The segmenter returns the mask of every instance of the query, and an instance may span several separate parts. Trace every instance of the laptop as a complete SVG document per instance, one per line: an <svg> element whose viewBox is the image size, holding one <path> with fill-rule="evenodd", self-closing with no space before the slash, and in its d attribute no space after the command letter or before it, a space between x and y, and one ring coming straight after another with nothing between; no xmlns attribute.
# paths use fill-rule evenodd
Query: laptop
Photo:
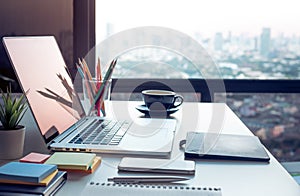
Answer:
<svg viewBox="0 0 300 196"><path fill-rule="evenodd" d="M26 97L34 118L41 133L50 149L54 151L72 151L87 152L150 156L168 158L171 154L176 126L176 120L170 119L139 118L130 120L114 119L110 119L106 117L90 116L85 115L81 102L74 90L71 78L56 40L53 36L25 36L21 37L4 37L3 42L23 92L28 91Z"/></svg>

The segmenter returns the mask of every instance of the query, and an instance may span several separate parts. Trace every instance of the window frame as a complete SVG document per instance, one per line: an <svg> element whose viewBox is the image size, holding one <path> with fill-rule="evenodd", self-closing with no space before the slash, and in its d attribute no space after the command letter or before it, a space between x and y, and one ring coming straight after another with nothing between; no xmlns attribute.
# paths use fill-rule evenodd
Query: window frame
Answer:
<svg viewBox="0 0 300 196"><path fill-rule="evenodd" d="M213 102L215 93L300 93L300 79L233 79L153 79L155 78L143 79L115 78L112 83L112 93L138 93L145 89L155 88L158 89L166 89L166 86L161 84L170 84L170 86L177 86L180 92L186 92L185 87L181 85L183 80L188 80L192 85L196 93L201 93L201 102ZM74 62L76 62L79 57L83 57L96 45L96 23L95 14L96 4L95 0L79 1L74 0ZM143 84L132 91L132 86L137 84ZM223 82L225 88L219 88L221 82ZM210 85L210 90L207 86L208 82ZM115 84L118 82L117 87Z"/></svg>

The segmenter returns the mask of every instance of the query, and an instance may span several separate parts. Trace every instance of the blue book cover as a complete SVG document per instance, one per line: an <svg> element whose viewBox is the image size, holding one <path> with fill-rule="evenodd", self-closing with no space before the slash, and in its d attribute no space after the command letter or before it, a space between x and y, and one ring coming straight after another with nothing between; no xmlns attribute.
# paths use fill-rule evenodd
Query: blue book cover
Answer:
<svg viewBox="0 0 300 196"><path fill-rule="evenodd" d="M57 169L57 166L55 165L42 164L32 163L14 162L10 162L0 167L0 179L18 180L21 181L38 183Z"/></svg>

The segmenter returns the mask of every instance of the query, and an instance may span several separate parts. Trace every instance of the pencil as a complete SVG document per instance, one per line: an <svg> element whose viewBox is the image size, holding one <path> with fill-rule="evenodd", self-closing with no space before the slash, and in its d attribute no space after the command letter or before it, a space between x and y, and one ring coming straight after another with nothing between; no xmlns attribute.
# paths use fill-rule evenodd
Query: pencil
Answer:
<svg viewBox="0 0 300 196"><path fill-rule="evenodd" d="M89 68L85 60L83 59L82 58L82 63L86 71L88 79L91 81L93 80L92 76L89 70ZM92 81L92 87L95 93L96 89L96 86Z"/></svg>
<svg viewBox="0 0 300 196"><path fill-rule="evenodd" d="M98 91L99 89L100 88L102 79L101 66L100 58L98 58L98 59L95 72L96 72L97 85L96 89L97 88ZM101 105L99 102L99 100L96 104L96 106L95 106L98 113L98 116L100 116L100 112L101 110L104 117L106 114L105 109L105 105L103 101Z"/></svg>
<svg viewBox="0 0 300 196"><path fill-rule="evenodd" d="M114 59L111 63L104 77L103 82L102 82L100 87L97 93L94 98L93 102L90 109L88 113L89 116L96 102L100 100L100 102L103 98L103 94L106 87L108 81L111 77L113 71L117 63L117 59Z"/></svg>
<svg viewBox="0 0 300 196"><path fill-rule="evenodd" d="M84 74L81 67L79 67L81 66L76 63L76 66L80 76L81 76L82 79L85 79Z"/></svg>
<svg viewBox="0 0 300 196"><path fill-rule="evenodd" d="M95 87L94 89L91 85L91 81L88 75L89 69L88 71L88 67L83 65L82 61L80 59L79 57L78 62L79 60L78 70L83 79L86 90L87 95L90 101L91 104L93 102L93 98L95 94L94 91L95 93Z"/></svg>

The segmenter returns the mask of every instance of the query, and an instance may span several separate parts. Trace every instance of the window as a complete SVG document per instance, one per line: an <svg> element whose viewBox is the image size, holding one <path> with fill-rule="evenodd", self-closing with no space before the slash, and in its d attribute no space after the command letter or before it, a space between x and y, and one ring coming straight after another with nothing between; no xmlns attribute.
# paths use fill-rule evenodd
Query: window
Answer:
<svg viewBox="0 0 300 196"><path fill-rule="evenodd" d="M300 24L298 20L300 13L297 8L298 2L295 0L282 0L270 2L257 0L253 1L240 1L236 0L216 1L218 0L206 1L188 0L184 1L180 0L158 0L148 1L130 0L124 1L113 0L96 2L96 44L109 36L122 31L137 27L146 26L158 26L170 28L181 32L191 37L201 44L217 64L223 78L252 79L299 79L300 49ZM142 53L141 49L134 54L123 54L127 60L125 64L130 64L130 56L134 65L138 55ZM160 53L160 51L152 51L148 50L143 52L144 58L147 53L151 59L154 53ZM195 77L192 72L187 71L183 71L181 76L175 77L185 77L186 73L190 77ZM174 60L174 66L179 62ZM184 61L178 63L184 66ZM161 70L167 67L160 66ZM175 54L172 59L177 59ZM124 77L119 74L118 77Z"/></svg>
<svg viewBox="0 0 300 196"><path fill-rule="evenodd" d="M275 80L280 83L280 80L294 80L300 84L300 24L298 20L300 16L298 9L298 1L294 0L263 1L259 0L246 1L232 0L221 1L213 0L209 1L187 0L159 0L145 1L131 0L123 1L112 0L96 2L96 43L125 30L143 26L158 26L170 28L183 33L198 42L205 50L215 63L217 70L217 78L234 80L236 87L241 89L241 94L235 89L235 93L226 93L226 102L255 134L259 136L272 153L281 161L289 161L300 160L298 154L300 150L298 143L300 139L291 140L291 134L294 138L300 138L299 121L300 104L295 100L299 99L299 94L262 93L258 94L252 89L250 93L244 93L246 88L243 84L249 80ZM118 78L135 78L141 76L147 78L199 78L210 79L192 64L187 56L178 57L178 53L160 48L135 48L121 55L122 68L112 76ZM270 86L264 89L268 92ZM238 82L243 79L243 83Z"/></svg>

